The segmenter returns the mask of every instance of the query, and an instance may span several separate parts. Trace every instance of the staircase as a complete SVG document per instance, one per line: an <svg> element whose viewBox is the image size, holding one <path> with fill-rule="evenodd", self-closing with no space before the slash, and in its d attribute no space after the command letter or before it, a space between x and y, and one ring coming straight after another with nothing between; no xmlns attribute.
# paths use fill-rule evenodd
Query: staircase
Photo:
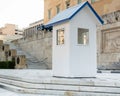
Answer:
<svg viewBox="0 0 120 96"><path fill-rule="evenodd" d="M21 93L32 94L48 95L61 96L120 96L120 78L117 80L111 79L110 81L110 78L100 77L99 76L95 78L58 78L50 76L47 74L51 73L51 71L47 71L47 73L44 69L44 71L35 71L38 72L38 76L34 77L34 75L32 78L33 73L31 76L31 77L26 75L25 77L22 76L20 77L16 75L10 75L12 72L12 70L10 74L4 74L0 72L0 87L12 91ZM33 72L31 69L31 72L35 73L33 69ZM44 75L46 74L49 76ZM18 71L15 72L18 73ZM26 71L25 71L26 73L28 72ZM30 70L29 71L30 73ZM20 71L19 72L20 74Z"/></svg>
<svg viewBox="0 0 120 96"><path fill-rule="evenodd" d="M17 55L25 55L26 57L28 68L29 69L48 69L47 63L46 65L44 61L45 60L42 60L40 61L33 56L26 52L22 50L19 46L15 46L14 44L10 42L7 42L5 43L10 45L10 49L16 49L17 51Z"/></svg>

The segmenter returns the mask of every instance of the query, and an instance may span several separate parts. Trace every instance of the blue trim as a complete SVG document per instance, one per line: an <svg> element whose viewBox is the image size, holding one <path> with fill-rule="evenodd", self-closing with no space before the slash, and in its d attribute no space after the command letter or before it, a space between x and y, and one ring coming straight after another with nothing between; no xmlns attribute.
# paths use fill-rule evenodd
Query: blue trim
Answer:
<svg viewBox="0 0 120 96"><path fill-rule="evenodd" d="M71 19L80 11L86 6L88 1L84 3L74 14L70 17L68 18Z"/></svg>
<svg viewBox="0 0 120 96"><path fill-rule="evenodd" d="M66 19L64 19L50 24L46 25L46 27L50 27L56 24L68 21L71 19L68 18Z"/></svg>
<svg viewBox="0 0 120 96"><path fill-rule="evenodd" d="M88 1L84 3L73 15L68 18L55 22L50 24L46 25L46 27L49 27L59 23L65 22L71 19L80 11L81 11L87 4L90 9L94 14L100 22L102 24L104 24L104 22L101 18L96 12L93 8L89 3Z"/></svg>
<svg viewBox="0 0 120 96"><path fill-rule="evenodd" d="M90 5L88 1L87 0L87 4L92 11L100 22L102 23L100 24L104 24L104 22L101 17L97 14L93 7Z"/></svg>

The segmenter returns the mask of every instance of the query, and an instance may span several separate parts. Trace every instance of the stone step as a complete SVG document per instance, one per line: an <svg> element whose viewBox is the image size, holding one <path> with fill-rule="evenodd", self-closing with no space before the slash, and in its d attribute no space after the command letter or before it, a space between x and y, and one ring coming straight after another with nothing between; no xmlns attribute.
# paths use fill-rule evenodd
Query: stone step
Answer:
<svg viewBox="0 0 120 96"><path fill-rule="evenodd" d="M13 43L9 42L5 43L10 45L10 48L18 50L17 51L17 55L25 55L26 56L27 66L28 64L28 69L48 69L47 63L46 65L42 60L40 61L33 56L26 52L22 50L21 49L19 46L15 46ZM43 60L44 60L44 59L43 58ZM43 65L43 63L44 63L44 64Z"/></svg>
<svg viewBox="0 0 120 96"><path fill-rule="evenodd" d="M0 85L3 86L5 87L3 88L11 89L16 91L17 88L17 92L32 93L36 94L57 95L73 96L73 95L66 95L64 94L74 94L74 95L75 96L81 96L81 94L97 94L99 95L91 95L94 96L102 96L100 95L98 94L109 94L111 95L105 95L107 96L120 96L117 94L120 94L120 87L119 82L114 83L108 82L97 81L93 81L88 79L87 80L72 79L54 78L42 78L38 81L23 81L18 78L7 77L5 76L1 76L0 80L1 84ZM82 95L85 96L87 95ZM102 95L104 96L106 96L104 95Z"/></svg>
<svg viewBox="0 0 120 96"><path fill-rule="evenodd" d="M35 94L46 95L44 96L48 95L52 96L50 95L54 96L52 95L57 96L120 96L120 94L112 93L107 93L99 92L101 93L97 92L80 92L70 91L66 90L68 91L58 90L54 90L40 89L35 89L27 88L29 89L25 88L21 88L14 86L6 84L0 83L0 87L11 91L16 92L30 94Z"/></svg>
<svg viewBox="0 0 120 96"><path fill-rule="evenodd" d="M109 87L120 88L120 84L119 80L106 80L98 78L93 78L95 79L91 78L87 79L89 78L58 78L50 76L48 76L53 74L48 70L45 74L43 69L41 72L41 73L37 70L38 71L34 70L32 71L37 71L32 74L34 74L37 76L33 77L33 75L27 73L27 71L30 72L31 70L26 70L28 71L23 70L24 71L26 72L22 72L22 70L18 70L16 70L14 72L15 73L15 72L16 71L16 73L18 73L17 71L19 71L20 74L18 74L19 76L21 73L22 73L21 77L17 77L17 76L18 75L16 74L14 74L16 76L10 76L11 74L5 75L1 75L0 73L0 79L4 79L8 80L15 81L15 82L20 81L24 83L26 82L36 84L53 84L57 85L55 84L62 85L68 85L83 86L91 86L95 87L93 86L100 87ZM24 75L31 75L31 78L28 78L27 76L23 77L23 78L20 78ZM38 76L38 78L35 77ZM12 71L10 72L12 73ZM26 77L27 77L26 79L25 77ZM44 76L45 75L47 76Z"/></svg>
<svg viewBox="0 0 120 96"><path fill-rule="evenodd" d="M34 94L28 94L22 93L14 92L1 88L0 89L0 96L57 96L55 95L46 95Z"/></svg>
<svg viewBox="0 0 120 96"><path fill-rule="evenodd" d="M38 61L39 62L28 61L28 58L27 61L26 61L28 65L28 69L48 69L48 65L47 67L45 63L41 63Z"/></svg>

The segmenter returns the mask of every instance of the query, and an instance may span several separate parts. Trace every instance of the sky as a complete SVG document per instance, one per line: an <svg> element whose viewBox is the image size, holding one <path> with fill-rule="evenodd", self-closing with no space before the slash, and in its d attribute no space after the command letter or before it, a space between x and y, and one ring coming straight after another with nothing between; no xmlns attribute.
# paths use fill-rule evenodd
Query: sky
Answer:
<svg viewBox="0 0 120 96"><path fill-rule="evenodd" d="M24 28L29 26L29 24L39 20L43 19L44 13L44 0L0 0L0 27L4 27L5 24L14 24L18 25L18 28Z"/></svg>

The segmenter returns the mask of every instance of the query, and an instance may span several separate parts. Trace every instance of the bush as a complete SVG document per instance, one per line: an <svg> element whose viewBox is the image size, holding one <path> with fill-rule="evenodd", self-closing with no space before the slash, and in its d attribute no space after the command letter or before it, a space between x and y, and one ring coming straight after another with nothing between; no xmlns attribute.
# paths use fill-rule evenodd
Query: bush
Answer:
<svg viewBox="0 0 120 96"><path fill-rule="evenodd" d="M15 65L15 62L13 61L0 61L0 69L14 69Z"/></svg>

